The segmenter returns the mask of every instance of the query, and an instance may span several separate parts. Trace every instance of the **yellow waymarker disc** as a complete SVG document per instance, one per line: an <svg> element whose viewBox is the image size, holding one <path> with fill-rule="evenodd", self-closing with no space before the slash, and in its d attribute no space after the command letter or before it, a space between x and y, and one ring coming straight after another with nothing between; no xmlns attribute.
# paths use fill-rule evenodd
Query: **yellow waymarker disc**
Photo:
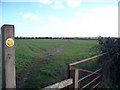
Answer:
<svg viewBox="0 0 120 90"><path fill-rule="evenodd" d="M8 38L6 41L6 45L9 47L12 47L14 44L14 40L12 38Z"/></svg>

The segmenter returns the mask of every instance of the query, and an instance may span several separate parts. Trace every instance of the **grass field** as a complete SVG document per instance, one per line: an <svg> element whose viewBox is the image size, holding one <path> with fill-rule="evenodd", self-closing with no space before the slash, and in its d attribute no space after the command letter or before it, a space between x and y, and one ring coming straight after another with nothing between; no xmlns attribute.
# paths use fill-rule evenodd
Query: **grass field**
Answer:
<svg viewBox="0 0 120 90"><path fill-rule="evenodd" d="M16 46L15 50L16 48L15 54L16 52L16 63L17 73L20 74L18 73L22 72L22 69L24 72L24 68L31 63L35 61L34 60L36 57L41 55L50 50L51 50L56 47L63 43L65 41L61 41L53 40L54 41L48 40L17 40L15 41L16 43L15 42Z"/></svg>
<svg viewBox="0 0 120 90"><path fill-rule="evenodd" d="M28 39L23 40L21 39L17 39L15 45L16 43L16 66L17 80L19 80L19 78L23 72L24 73L27 69L27 68L33 64L35 64L35 66L36 67L32 68L32 72L25 83L25 87L30 88L42 88L46 86L57 82L63 80L67 78L67 65L70 63L93 56L94 55L96 55L96 51L92 48L97 44L97 41L95 40L59 40L55 39L53 40L47 39L41 40L43 39L37 40L39 39L34 40ZM48 52L53 53L59 51L59 50L61 51L54 55L50 55L46 58L45 59L46 55L43 59L41 57L50 53L46 53ZM57 48L55 52L53 49L54 49L58 47L60 47L58 50ZM59 46L63 45L63 47L62 47ZM53 50L54 51L50 52L52 50Z"/></svg>

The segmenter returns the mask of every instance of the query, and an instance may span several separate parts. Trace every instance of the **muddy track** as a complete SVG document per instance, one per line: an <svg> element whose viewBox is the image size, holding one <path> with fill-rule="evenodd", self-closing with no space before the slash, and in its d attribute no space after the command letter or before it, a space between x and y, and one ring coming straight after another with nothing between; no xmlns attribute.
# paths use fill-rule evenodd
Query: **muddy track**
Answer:
<svg viewBox="0 0 120 90"><path fill-rule="evenodd" d="M61 52L65 47L66 43L65 43L56 48L48 52L47 52L44 54L40 56L39 56L36 58L36 62L33 64L28 66L28 67L25 71L20 77L19 81L17 83L17 88L26 88L24 87L25 83L30 75L31 75L33 68L35 68L39 65L35 63L38 63L44 60L48 60L50 58L55 56Z"/></svg>

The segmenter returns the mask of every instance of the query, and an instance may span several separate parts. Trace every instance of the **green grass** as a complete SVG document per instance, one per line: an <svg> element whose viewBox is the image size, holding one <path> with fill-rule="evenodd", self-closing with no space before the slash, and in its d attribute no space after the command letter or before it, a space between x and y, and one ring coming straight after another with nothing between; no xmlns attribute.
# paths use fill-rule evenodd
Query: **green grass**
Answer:
<svg viewBox="0 0 120 90"><path fill-rule="evenodd" d="M53 48L57 47L66 41L62 40L58 40L60 41L56 40L37 40L29 39L31 40L27 39L29 40L26 39L22 40L21 38L20 40L18 39L16 40L15 41L15 50L16 48L15 52L16 62L16 66L17 72L16 70L17 78L22 74L20 73L23 73L25 71L26 67L32 63L34 63L36 58L37 57L43 54L48 51L52 50Z"/></svg>
<svg viewBox="0 0 120 90"><path fill-rule="evenodd" d="M35 61L34 62L35 57L36 57L43 54L48 51L53 49L53 48L57 47L62 44L65 43L65 47L63 51L62 49L62 52L55 56L50 58L49 59L42 62L39 62L37 68L34 68L32 74L31 74L26 82L26 83L25 87L30 88L42 88L49 85L65 79L67 78L67 65L70 63L80 60L90 57L94 55L96 55L96 51L92 48L97 44L97 41L95 40L16 40L16 61L17 75L20 75L24 70L26 66L26 64L34 63ZM89 66L93 65L91 64L93 63L89 64L87 65ZM84 66L86 66L85 64Z"/></svg>

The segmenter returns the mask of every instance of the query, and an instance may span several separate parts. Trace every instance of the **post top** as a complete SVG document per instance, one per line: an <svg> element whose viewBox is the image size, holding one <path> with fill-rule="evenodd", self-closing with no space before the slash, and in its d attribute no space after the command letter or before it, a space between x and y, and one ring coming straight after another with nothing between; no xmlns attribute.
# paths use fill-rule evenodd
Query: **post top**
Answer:
<svg viewBox="0 0 120 90"><path fill-rule="evenodd" d="M2 28L9 27L13 27L14 29L14 25L10 24L5 24L0 27Z"/></svg>
<svg viewBox="0 0 120 90"><path fill-rule="evenodd" d="M11 24L3 24L5 25L1 25L4 26L15 26Z"/></svg>

